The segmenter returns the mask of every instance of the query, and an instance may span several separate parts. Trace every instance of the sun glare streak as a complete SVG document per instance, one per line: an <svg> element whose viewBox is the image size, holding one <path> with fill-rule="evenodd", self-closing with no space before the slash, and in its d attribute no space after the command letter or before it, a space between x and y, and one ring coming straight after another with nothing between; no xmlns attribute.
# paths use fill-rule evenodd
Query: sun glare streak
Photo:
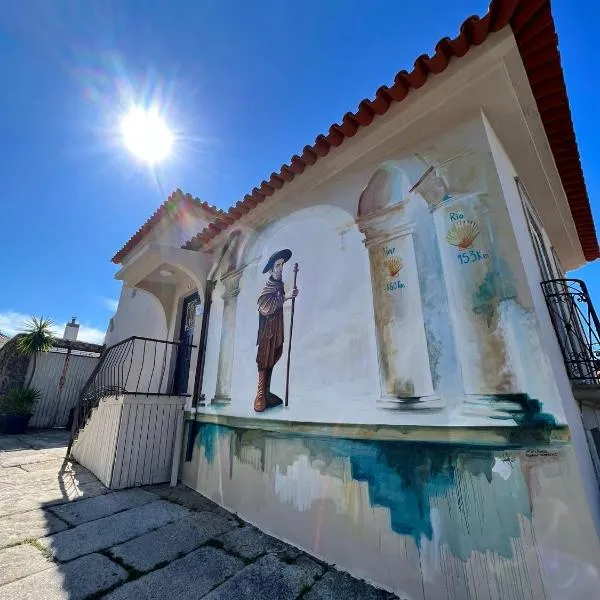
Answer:
<svg viewBox="0 0 600 600"><path fill-rule="evenodd" d="M125 146L138 158L152 165L162 162L171 154L173 143L173 136L163 119L155 109L145 110L134 105L123 118L121 124L121 129Z"/></svg>

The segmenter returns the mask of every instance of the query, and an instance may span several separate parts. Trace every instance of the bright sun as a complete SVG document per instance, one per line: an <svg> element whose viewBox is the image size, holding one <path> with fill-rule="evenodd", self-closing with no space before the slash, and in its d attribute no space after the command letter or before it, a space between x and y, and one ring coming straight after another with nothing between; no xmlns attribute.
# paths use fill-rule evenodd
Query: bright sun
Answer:
<svg viewBox="0 0 600 600"><path fill-rule="evenodd" d="M138 107L132 107L122 121L121 126L125 145L136 157L151 164L159 163L170 155L173 141L173 137L164 121L155 110L144 110Z"/></svg>

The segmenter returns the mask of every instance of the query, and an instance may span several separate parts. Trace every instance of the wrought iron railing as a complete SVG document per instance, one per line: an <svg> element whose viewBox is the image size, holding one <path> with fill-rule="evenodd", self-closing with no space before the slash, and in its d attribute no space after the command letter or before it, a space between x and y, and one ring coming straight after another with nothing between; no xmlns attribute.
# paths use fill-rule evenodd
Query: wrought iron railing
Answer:
<svg viewBox="0 0 600 600"><path fill-rule="evenodd" d="M559 342L568 374L570 380L578 384L589 385L600 385L600 322L592 304L586 285L583 281L576 279L556 279L545 281L541 283L549 311Z"/></svg>
<svg viewBox="0 0 600 600"><path fill-rule="evenodd" d="M134 394L150 396L163 396L174 395L187 396L187 388L189 372L189 366L194 345L142 337L132 336L106 349L83 389L74 410L69 445L67 454L69 454L73 442L93 411L99 404L101 399L111 396Z"/></svg>

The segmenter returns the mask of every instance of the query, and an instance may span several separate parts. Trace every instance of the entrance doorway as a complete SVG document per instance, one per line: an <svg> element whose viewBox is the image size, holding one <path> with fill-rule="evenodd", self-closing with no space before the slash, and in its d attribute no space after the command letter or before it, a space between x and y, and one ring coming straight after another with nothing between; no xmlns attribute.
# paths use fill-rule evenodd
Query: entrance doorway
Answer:
<svg viewBox="0 0 600 600"><path fill-rule="evenodd" d="M173 383L173 395L183 395L187 393L193 341L196 310L200 300L197 292L184 299L183 304L179 339L180 345L178 346Z"/></svg>

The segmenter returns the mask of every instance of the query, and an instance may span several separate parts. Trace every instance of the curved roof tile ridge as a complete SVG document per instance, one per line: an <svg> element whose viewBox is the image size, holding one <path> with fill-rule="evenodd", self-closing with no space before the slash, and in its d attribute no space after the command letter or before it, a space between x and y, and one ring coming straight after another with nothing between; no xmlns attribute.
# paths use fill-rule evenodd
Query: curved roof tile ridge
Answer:
<svg viewBox="0 0 600 600"><path fill-rule="evenodd" d="M198 249L211 240L304 171L356 133L359 128L368 126L376 115L385 115L393 102L401 102L411 90L421 88L431 74L443 73L453 58L461 58L473 47L485 42L488 35L510 25L513 31L538 109L571 210L586 260L590 261L600 257L600 253L579 156L558 49L558 41L548 0L492 0L487 14L482 17L472 16L464 21L456 38L443 38L436 44L433 56L423 54L417 58L411 71L402 70L397 74L391 87L383 85L377 90L373 99L363 98L355 113L346 113L339 124L333 123L326 134L318 135L313 144L305 146L300 156L294 155L291 160L234 205L215 222L206 227L183 246L187 249Z"/></svg>
<svg viewBox="0 0 600 600"><path fill-rule="evenodd" d="M121 263L124 259L133 249L165 216L170 215L179 207L194 206L204 209L215 217L224 214L222 210L215 207L188 194L177 188L147 220L111 259L113 263L117 264Z"/></svg>

